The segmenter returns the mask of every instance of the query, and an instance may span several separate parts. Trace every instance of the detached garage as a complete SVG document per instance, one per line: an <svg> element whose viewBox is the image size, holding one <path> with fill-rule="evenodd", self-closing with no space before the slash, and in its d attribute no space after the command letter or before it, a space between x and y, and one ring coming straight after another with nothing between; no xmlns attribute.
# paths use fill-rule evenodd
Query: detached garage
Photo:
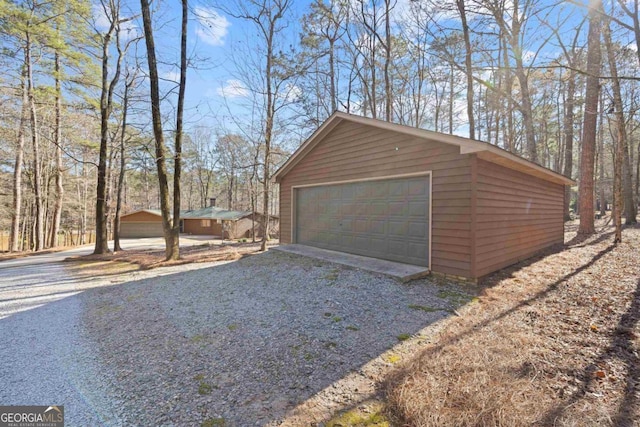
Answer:
<svg viewBox="0 0 640 427"><path fill-rule="evenodd" d="M428 267L433 272L475 279L531 256L542 249L564 241L563 208L564 186L575 184L572 180L487 143L337 112L333 114L290 158L274 175L280 186L280 243L294 243Z"/></svg>
<svg viewBox="0 0 640 427"><path fill-rule="evenodd" d="M121 237L126 238L159 237L164 236L163 231L161 211L157 210L140 210L121 216L120 233Z"/></svg>

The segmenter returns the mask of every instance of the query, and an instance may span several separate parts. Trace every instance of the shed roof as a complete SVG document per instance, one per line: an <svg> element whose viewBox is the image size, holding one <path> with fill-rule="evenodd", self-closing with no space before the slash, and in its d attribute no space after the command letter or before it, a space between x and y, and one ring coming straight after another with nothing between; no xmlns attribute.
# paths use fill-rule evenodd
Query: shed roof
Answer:
<svg viewBox="0 0 640 427"><path fill-rule="evenodd" d="M565 185L575 185L575 181L560 174L489 143L453 135L436 132L354 115L341 112L335 112L298 148L282 167L272 177L278 182L330 132L343 121L361 124L408 135L410 136L457 146L460 148L460 154L476 153L479 158L553 182Z"/></svg>

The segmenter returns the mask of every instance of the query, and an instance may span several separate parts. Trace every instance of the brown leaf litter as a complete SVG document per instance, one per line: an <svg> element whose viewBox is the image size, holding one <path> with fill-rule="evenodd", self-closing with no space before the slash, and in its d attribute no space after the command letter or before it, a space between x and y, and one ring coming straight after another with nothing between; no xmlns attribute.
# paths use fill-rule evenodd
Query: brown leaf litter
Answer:
<svg viewBox="0 0 640 427"><path fill-rule="evenodd" d="M535 258L499 272L485 279L478 304L470 304L461 310L462 317L452 318L432 343L425 346L386 382L386 413L398 425L423 426L449 425L536 426L634 426L640 423L640 226L629 227L624 230L622 244L613 245L613 229L601 224L597 233L587 238L577 237L575 223L567 227L564 251L550 251Z"/></svg>

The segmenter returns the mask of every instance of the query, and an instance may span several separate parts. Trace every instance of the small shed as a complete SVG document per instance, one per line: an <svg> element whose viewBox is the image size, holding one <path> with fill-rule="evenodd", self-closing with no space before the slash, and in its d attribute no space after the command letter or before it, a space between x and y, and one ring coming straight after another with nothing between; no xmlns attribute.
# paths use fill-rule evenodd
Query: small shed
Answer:
<svg viewBox="0 0 640 427"><path fill-rule="evenodd" d="M280 186L280 243L294 243L429 267L430 271L474 280L526 258L549 246L564 242L563 204L566 185L575 184L572 180L488 143L347 114L336 112L302 145L273 176Z"/></svg>
<svg viewBox="0 0 640 427"><path fill-rule="evenodd" d="M127 214L121 216L120 231L120 237L125 238L159 237L164 237L162 218L160 210L143 209Z"/></svg>
<svg viewBox="0 0 640 427"><path fill-rule="evenodd" d="M241 211L227 210L214 206L210 206L197 210L185 211L181 213L181 219L183 223L182 231L187 234L222 236L224 230L224 238L229 239L247 238L251 236L255 224L256 236L262 236L262 214L246 211ZM270 217L270 225L271 231L278 227L278 217Z"/></svg>

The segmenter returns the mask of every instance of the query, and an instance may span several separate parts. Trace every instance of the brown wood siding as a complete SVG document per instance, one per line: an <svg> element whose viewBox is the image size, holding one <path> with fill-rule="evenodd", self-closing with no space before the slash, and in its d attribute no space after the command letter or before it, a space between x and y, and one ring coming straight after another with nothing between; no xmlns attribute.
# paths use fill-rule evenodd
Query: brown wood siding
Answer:
<svg viewBox="0 0 640 427"><path fill-rule="evenodd" d="M460 155L458 147L434 141L430 141L350 122L343 122L330 132L280 180L280 242L291 243L292 218L292 187L296 186L364 179L432 171L432 250L431 269L436 272L470 277L470 204L471 196L470 155Z"/></svg>
<svg viewBox="0 0 640 427"><path fill-rule="evenodd" d="M222 226L220 223L216 224L214 220L210 220L210 226L208 227L203 226L203 222L206 220L198 219L184 219L184 233L196 235L210 235L221 236L222 230Z"/></svg>
<svg viewBox="0 0 640 427"><path fill-rule="evenodd" d="M161 216L150 213L145 211L136 212L131 214L124 215L120 218L122 222L162 222Z"/></svg>
<svg viewBox="0 0 640 427"><path fill-rule="evenodd" d="M564 187L493 163L478 159L476 207L476 259L477 267L476 276L480 277L529 257L542 249L557 243L562 243L564 238L563 221L563 207Z"/></svg>

